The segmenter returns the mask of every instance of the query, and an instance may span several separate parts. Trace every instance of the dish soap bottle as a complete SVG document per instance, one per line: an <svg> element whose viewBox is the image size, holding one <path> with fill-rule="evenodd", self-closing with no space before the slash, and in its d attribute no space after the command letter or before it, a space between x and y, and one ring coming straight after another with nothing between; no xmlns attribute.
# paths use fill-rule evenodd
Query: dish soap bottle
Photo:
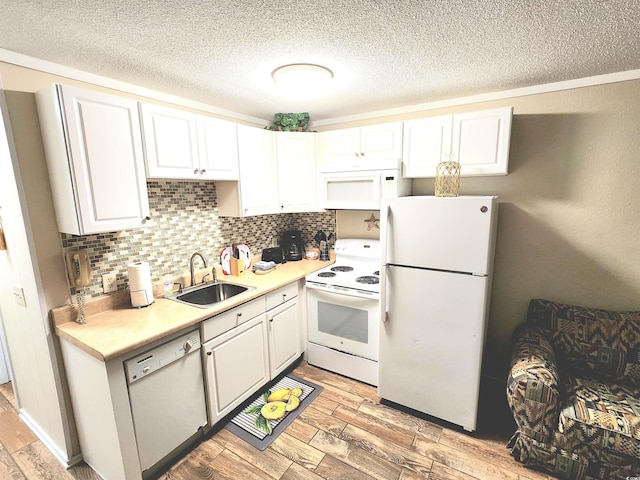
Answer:
<svg viewBox="0 0 640 480"><path fill-rule="evenodd" d="M172 295L173 293L173 285L174 285L171 277L167 276L165 279L164 286L164 294L168 296Z"/></svg>

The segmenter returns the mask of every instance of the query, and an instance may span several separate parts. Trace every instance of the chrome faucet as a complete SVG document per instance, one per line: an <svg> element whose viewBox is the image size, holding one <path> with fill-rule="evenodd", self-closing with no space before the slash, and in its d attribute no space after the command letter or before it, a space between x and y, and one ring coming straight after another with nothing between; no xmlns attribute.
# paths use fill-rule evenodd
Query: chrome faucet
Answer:
<svg viewBox="0 0 640 480"><path fill-rule="evenodd" d="M206 260L201 253L197 252L196 252L191 256L190 261L190 274L191 286L195 286L194 262L195 257L198 256L201 258L204 265L204 268L207 268L207 265Z"/></svg>

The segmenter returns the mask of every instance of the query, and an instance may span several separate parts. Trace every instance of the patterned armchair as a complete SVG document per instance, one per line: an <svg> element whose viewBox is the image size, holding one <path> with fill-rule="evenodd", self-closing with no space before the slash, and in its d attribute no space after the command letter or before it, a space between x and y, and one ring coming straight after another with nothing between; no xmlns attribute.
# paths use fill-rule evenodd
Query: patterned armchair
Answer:
<svg viewBox="0 0 640 480"><path fill-rule="evenodd" d="M536 299L530 301L526 323L519 325L514 332L511 366L507 382L507 399L518 429L508 444L513 456L525 465L547 472L561 479L582 480L640 478L640 312L613 312L560 304L545 300Z"/></svg>

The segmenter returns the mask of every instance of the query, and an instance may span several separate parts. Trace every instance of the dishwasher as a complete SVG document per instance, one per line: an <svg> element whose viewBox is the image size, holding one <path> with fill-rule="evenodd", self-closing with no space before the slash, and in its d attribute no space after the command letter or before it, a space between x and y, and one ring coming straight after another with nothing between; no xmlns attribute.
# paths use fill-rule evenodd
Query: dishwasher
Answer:
<svg viewBox="0 0 640 480"><path fill-rule="evenodd" d="M197 436L202 435L202 428L207 422L201 355L200 331L196 330L169 341L124 362L129 392L129 396L140 463L144 478L144 472L177 449L183 447Z"/></svg>

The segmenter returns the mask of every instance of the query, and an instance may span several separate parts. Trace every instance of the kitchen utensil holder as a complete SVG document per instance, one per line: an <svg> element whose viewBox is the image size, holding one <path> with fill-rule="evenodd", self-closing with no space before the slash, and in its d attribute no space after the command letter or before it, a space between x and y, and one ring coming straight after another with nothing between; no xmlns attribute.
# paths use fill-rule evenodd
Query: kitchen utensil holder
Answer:
<svg viewBox="0 0 640 480"><path fill-rule="evenodd" d="M442 197L456 197L459 195L460 187L460 164L455 161L446 161L438 164L436 168L435 191L435 196Z"/></svg>
<svg viewBox="0 0 640 480"><path fill-rule="evenodd" d="M245 264L244 259L238 259L234 257L230 258L230 267L231 275L236 276L244 275L245 271Z"/></svg>

